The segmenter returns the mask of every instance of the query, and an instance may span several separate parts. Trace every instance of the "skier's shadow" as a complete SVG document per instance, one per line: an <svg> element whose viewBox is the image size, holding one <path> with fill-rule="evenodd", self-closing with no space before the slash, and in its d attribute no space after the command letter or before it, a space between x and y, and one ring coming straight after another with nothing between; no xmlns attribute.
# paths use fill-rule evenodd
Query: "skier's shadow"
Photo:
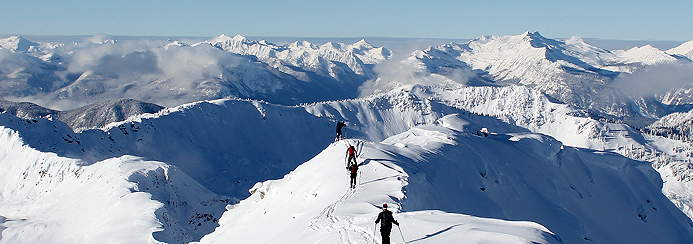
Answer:
<svg viewBox="0 0 693 244"><path fill-rule="evenodd" d="M453 228L464 224L455 224L457 225L453 225L441 230L434 233L428 234L421 238L409 241L405 242L407 243L410 243L427 239L440 234L444 232L448 231Z"/></svg>
<svg viewBox="0 0 693 244"><path fill-rule="evenodd" d="M367 165L371 163L371 161L385 161L394 162L398 162L398 161L390 159L366 159L366 160L357 166L361 167L363 165ZM389 168L400 173L405 173L400 170L396 169L389 165L383 163L382 166Z"/></svg>
<svg viewBox="0 0 693 244"><path fill-rule="evenodd" d="M396 160L386 159L365 159L361 164L360 162L359 166L366 165L370 164L372 161L384 161L397 162ZM385 166L390 168L392 168L388 166L383 164Z"/></svg>
<svg viewBox="0 0 693 244"><path fill-rule="evenodd" d="M392 178L396 178L399 177L395 175L395 176L382 177L382 178L375 179L365 182L360 183L359 185L364 185L376 182L381 181Z"/></svg>
<svg viewBox="0 0 693 244"><path fill-rule="evenodd" d="M367 159L357 165L360 167L361 167L369 164L374 161L386 161L395 162L395 160L387 159ZM395 178L399 176L397 175L393 175L395 176L380 177L382 178L375 179L368 181L360 183L359 185L364 185L376 182L381 181L392 178ZM382 165L386 167L394 170L397 171L397 170L388 165L382 164Z"/></svg>

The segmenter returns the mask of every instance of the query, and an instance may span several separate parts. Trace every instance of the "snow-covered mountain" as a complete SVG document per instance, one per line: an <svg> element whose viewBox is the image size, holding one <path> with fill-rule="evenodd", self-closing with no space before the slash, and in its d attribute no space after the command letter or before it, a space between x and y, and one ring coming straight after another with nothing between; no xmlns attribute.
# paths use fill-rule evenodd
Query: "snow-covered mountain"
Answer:
<svg viewBox="0 0 693 244"><path fill-rule="evenodd" d="M0 39L0 48L7 49L8 49L15 52L23 52L36 51L39 44L35 42L26 39L20 36L13 36L8 38L2 39Z"/></svg>
<svg viewBox="0 0 693 244"><path fill-rule="evenodd" d="M29 101L54 108L71 109L100 101L127 98L168 106L203 100L229 97L248 98L288 105L355 98L376 91L385 92L404 84L423 84L453 87L468 85L523 85L539 90L557 101L588 109L593 117L623 122L641 128L672 112L678 112L693 101L689 77L691 72L690 43L665 51L647 45L626 50L607 50L590 45L580 38L549 39L533 31L514 36L484 36L462 44L452 43L416 51L408 58L396 64L399 60L390 60L392 53L384 47L374 47L363 40L350 44L328 42L320 45L302 41L277 46L264 40L256 41L237 35L232 37L224 35L190 43L177 40L121 40L102 34L71 43L39 43L16 37L1 39L0 51L7 52L0 56L0 98Z"/></svg>
<svg viewBox="0 0 693 244"><path fill-rule="evenodd" d="M516 36L494 36L477 38L465 44L452 43L414 52L411 57L403 61L417 67L424 74L430 73L446 77L454 81L461 71L472 75L467 83L474 85L514 84L532 87L561 102L593 110L597 116L619 120L641 127L670 112L666 106L654 99L654 93L644 97L634 96L618 87L614 87L614 80L622 74L632 74L652 65L666 64L691 63L689 59L670 55L651 46L631 49L627 51L618 50L611 51L591 46L578 37L574 37L563 40L548 39L535 32L527 32ZM687 94L677 94L678 98ZM628 79L622 82L628 85ZM389 77L378 77L383 80Z"/></svg>
<svg viewBox="0 0 693 244"><path fill-rule="evenodd" d="M311 71L324 76L331 76L338 80L347 72L351 72L371 78L373 77L372 68L366 66L375 64L387 59L391 55L389 51L382 47L376 48L362 40L350 45L329 42L319 46L306 41L293 43L283 46L279 46L263 41L251 41L244 37L239 35L232 37L222 35L194 45L208 44L229 52L244 55L253 56L279 70L290 73L293 67L300 67L307 71ZM344 70L343 64L347 65L348 69Z"/></svg>
<svg viewBox="0 0 693 244"><path fill-rule="evenodd" d="M417 127L379 143L364 143L362 148L360 185L354 190L348 189L342 154L348 144L359 144L358 140L334 144L281 179L259 183L252 189L253 195L225 213L216 231L202 239L201 243L245 241L253 243L295 242L320 243L371 242L374 238L372 221L379 210L377 206L384 202L400 211L395 217L399 219L404 240L419 240L434 243L460 242L465 243L495 242L582 243L609 243L662 242L685 243L691 232L687 217L675 216L684 225L680 230L673 230L655 223L661 220L669 222L665 208L676 211L669 201L660 195L658 175L645 163L625 159L615 154L599 154L563 146L553 139L532 133L493 134L489 137L477 136L465 129L473 123L453 114L439 120L439 125ZM473 231L476 224L463 221L436 228L436 218L455 218L453 213L471 213L476 216L516 220L530 220L541 224L559 237L543 231L531 231L539 236L516 236L527 231L500 232L493 227L484 234ZM431 223L421 221L424 216L431 216ZM646 232L626 233L639 228ZM273 231L264 231L265 226L273 226ZM429 208L446 211L430 213Z"/></svg>
<svg viewBox="0 0 693 244"><path fill-rule="evenodd" d="M556 40L528 32L517 36L482 37L463 44L452 43L416 51L405 60L391 60L392 54L383 47L374 47L363 40L353 44L296 42L284 45L223 35L203 41L159 40L120 40L103 34L72 43L48 44L9 38L0 43L0 84L3 97L78 109L54 110L31 103L0 101L0 243L67 242L85 243L106 241L148 243L229 242L366 243L380 240L372 221L384 201L393 207L402 226L392 233L396 242L543 243L689 243L693 238L693 146L682 136L661 137L652 131L678 131L685 135L690 118L684 109L690 106L685 77L691 64L685 44L665 52L649 46L623 50L604 50L586 43L578 37ZM360 186L350 191L344 163L345 147L357 144L361 166ZM653 81L661 82L662 92L647 96L618 88L624 84L645 88ZM350 139L333 143L334 121L347 121L346 134ZM619 121L640 125L658 119L643 132ZM486 138L477 132L483 127L492 132ZM659 75L677 73L675 82Z"/></svg>
<svg viewBox="0 0 693 244"><path fill-rule="evenodd" d="M3 126L0 130L1 147L0 160L3 169L0 173L0 184L3 190L0 195L1 229L0 243L88 243L118 240L129 242L149 243L155 240L171 243L191 242L212 230L229 199L214 194L193 180L178 169L167 164L130 156L112 158L92 164L75 159L60 157L53 153L40 152L25 145L20 134Z"/></svg>
<svg viewBox="0 0 693 244"><path fill-rule="evenodd" d="M170 106L208 99L228 97L251 98L283 104L295 104L319 101L353 98L358 95L358 87L367 80L375 77L371 67L377 62L389 58L390 52L382 47L374 47L364 41L349 45L328 43L319 47L307 42L278 46L262 41L249 41L240 35L233 38L223 35L191 45L176 41L128 40L119 41L100 36L95 36L81 41L28 52L17 52L25 46L37 46L17 37L2 39L0 50L8 53L0 55L0 85L3 89L0 97L24 98L45 105L73 108L105 100L128 98Z"/></svg>
<svg viewBox="0 0 693 244"><path fill-rule="evenodd" d="M88 129L92 129L101 128L111 123L123 121L132 116L147 113L155 113L165 108L155 104L146 103L130 99L121 99L117 100L111 100L93 104L75 109L65 111L61 111L44 108L32 103L24 102L15 102L0 100L0 112L6 112L20 118L29 119L45 117L49 117L64 122L74 130L78 131Z"/></svg>
<svg viewBox="0 0 693 244"><path fill-rule="evenodd" d="M618 50L614 51L621 59L629 63L638 63L646 65L650 65L670 63L676 63L679 59L671 54L658 49L650 45L647 45L642 47L634 47L628 50Z"/></svg>
<svg viewBox="0 0 693 244"><path fill-rule="evenodd" d="M151 220L168 219L151 222L135 238L152 235L153 240L175 243L195 240L209 233L201 242L296 240L300 242L330 242L369 241L374 239L372 221L378 205L386 201L400 211L395 217L401 220L404 239L425 242L453 241L465 236L476 236L479 241L558 243L604 242L629 243L638 240L684 244L693 235L690 221L680 209L686 209L691 192L678 192L679 202L666 198L661 189L663 183L651 164L632 160L607 150L625 154L623 145L638 145L653 150L665 142L654 137L645 139L624 125L618 132L612 129L619 126L590 119L585 112L566 105L553 103L540 93L525 87L471 87L454 90L423 86L409 86L387 93L359 99L289 107L248 100L222 100L194 103L149 114L138 115L102 128L75 133L63 123L44 119L20 119L8 113L0 114L2 127L12 138L0 160L3 164L16 164L22 154L13 153L16 147L57 158L54 162L41 159L23 160L21 165L61 165L67 160L75 171L81 167L123 167L152 164L180 170L206 188L229 197L180 193L175 196L195 198L203 204L214 199L221 203L247 199L228 207L223 217L218 207L177 216L177 223L203 218L207 227L199 232L185 230L189 225L166 227L170 217L149 214ZM11 214L2 211L6 233L21 233L22 221L41 221L33 214L40 213L55 219L55 225L41 231L47 237L71 231L60 215L50 215L51 208L36 207ZM361 144L362 184L357 190L349 192L344 164L344 146L347 142ZM170 212L170 201L156 195L169 196L184 184L171 177L146 175L162 178L171 186L149 198L148 211ZM346 135L363 139L331 144L334 119L349 121ZM54 173L41 177L41 170L25 170L35 178L53 182L71 173ZM664 186L690 184L680 176L688 173L679 169L678 174L670 176ZM145 188L125 171L126 185L138 192ZM18 205L3 198L1 209L16 211ZM268 235L263 227L269 223L284 227ZM487 138L474 134L483 125L493 133ZM662 163L657 166L661 172L673 172L672 164ZM26 189L31 194L46 197L44 190ZM29 236L13 234L11 240L26 241ZM220 226L212 233L216 218ZM80 194L89 200L93 193ZM510 222L506 220L519 220L535 222ZM15 179L3 184L14 185ZM556 139L538 133L553 135Z"/></svg>
<svg viewBox="0 0 693 244"><path fill-rule="evenodd" d="M645 131L652 134L669 138L678 140L687 141L693 141L693 110L688 112L679 112L670 114L659 119L659 120L645 128Z"/></svg>
<svg viewBox="0 0 693 244"><path fill-rule="evenodd" d="M691 60L693 60L693 41L689 41L677 47L672 48L666 51L668 54L684 56Z"/></svg>

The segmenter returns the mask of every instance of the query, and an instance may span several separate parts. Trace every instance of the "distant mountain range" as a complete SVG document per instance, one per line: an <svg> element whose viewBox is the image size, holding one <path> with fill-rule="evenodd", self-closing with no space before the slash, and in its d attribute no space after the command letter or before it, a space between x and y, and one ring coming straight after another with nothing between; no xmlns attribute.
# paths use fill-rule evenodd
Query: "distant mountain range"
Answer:
<svg viewBox="0 0 693 244"><path fill-rule="evenodd" d="M692 69L693 41L665 51L647 45L626 50L607 50L587 44L581 38L551 39L534 32L527 32L516 36L481 37L463 44L453 43L429 47L414 52L405 60L393 60L393 52L383 47L374 47L363 40L350 44L328 42L319 46L302 40L279 46L265 41L254 41L238 35L233 37L224 35L192 43L173 40L137 39L116 40L106 35L99 35L68 43L41 43L14 36L0 40L0 51L4 50L0 65L0 98L33 102L54 107L71 109L100 101L127 98L168 106L195 101L228 97L248 98L288 105L353 98L374 92L383 91L408 83L407 79L426 79L430 85L451 86L468 85L475 86L524 85L541 91L556 101L587 109L594 118L619 121L641 128L672 112L687 111L693 103L686 74ZM648 85L658 87L644 93L632 90ZM673 77L674 81L656 79L665 75ZM667 72L658 76L654 71Z"/></svg>
<svg viewBox="0 0 693 244"><path fill-rule="evenodd" d="M383 48L376 48L363 41L350 45L328 43L319 47L306 42L297 42L280 47L263 41L250 41L241 36L231 37L222 35L206 41L189 44L176 41L121 41L109 39L105 36L95 36L79 43L41 44L16 36L0 40L0 50L5 52L0 63L0 97L34 99L38 101L55 101L69 108L105 100L128 98L170 106L193 101L226 97L253 98L283 104L295 104L319 101L352 98L358 96L358 88L364 81L375 77L371 66L390 57L390 52Z"/></svg>
<svg viewBox="0 0 693 244"><path fill-rule="evenodd" d="M147 113L155 113L165 108L156 104L146 103L131 99L122 99L120 100L111 100L93 104L70 110L61 111L45 108L32 103L24 102L15 102L0 100L0 113L5 112L12 114L21 118L29 119L45 117L49 117L64 122L72 128L76 130L87 129L102 128L110 123L123 121L131 116Z"/></svg>

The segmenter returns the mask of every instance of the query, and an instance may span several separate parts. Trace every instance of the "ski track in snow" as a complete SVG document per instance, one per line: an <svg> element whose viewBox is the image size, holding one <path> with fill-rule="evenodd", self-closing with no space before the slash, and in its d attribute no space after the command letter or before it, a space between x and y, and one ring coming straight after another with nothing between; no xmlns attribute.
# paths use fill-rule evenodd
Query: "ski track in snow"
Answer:
<svg viewBox="0 0 693 244"><path fill-rule="evenodd" d="M341 243L357 243L356 241L349 238L349 233L351 232L365 239L370 243L376 241L375 236L371 234L371 231L355 225L353 219L341 219L336 212L340 211L339 207L359 193L362 188L366 187L367 184L391 178L395 178L398 176L397 175L374 180L367 182L361 182L360 180L356 187L348 189L340 199L324 208L320 213L311 223L311 229L318 231L327 231L325 232L337 231L340 237ZM362 179L363 173L359 172L359 179Z"/></svg>
<svg viewBox="0 0 693 244"><path fill-rule="evenodd" d="M311 228L316 231L324 231L326 232L337 231L340 237L341 243L358 243L357 241L350 238L350 234L360 236L360 240L365 240L369 243L377 241L376 237L372 234L374 230L378 230L375 226L373 230L356 225L355 224L353 218L341 219L337 213L340 212L340 206L360 193L372 183L389 179L398 179L405 178L403 174L407 174L405 172L398 170L379 161L387 161L385 160L377 160L367 159L362 166L374 162L378 163L381 165L398 173L399 174L371 180L363 183L363 173L359 171L358 178L358 183L356 187L348 189L340 199L324 208L311 222ZM444 229L439 232L445 231Z"/></svg>

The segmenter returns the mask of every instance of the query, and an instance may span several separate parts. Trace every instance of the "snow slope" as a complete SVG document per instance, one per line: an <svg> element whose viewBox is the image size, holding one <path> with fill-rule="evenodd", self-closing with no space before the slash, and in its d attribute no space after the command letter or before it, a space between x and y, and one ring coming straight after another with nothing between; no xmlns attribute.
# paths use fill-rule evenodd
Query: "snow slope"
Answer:
<svg viewBox="0 0 693 244"><path fill-rule="evenodd" d="M19 131L28 145L42 151L55 153L61 156L78 158L90 163L125 155L131 155L175 165L206 187L216 193L233 197L243 198L248 195L247 190L257 181L280 177L317 153L333 140L334 129L331 121L313 116L300 107L290 107L245 100L220 100L188 104L173 108L168 108L155 113L132 117L128 120L108 125L101 130L88 130L76 133L62 122L39 119L22 120L8 114L0 114L0 124Z"/></svg>
<svg viewBox="0 0 693 244"><path fill-rule="evenodd" d="M226 198L214 194L197 183L174 166L130 156L112 158L90 164L77 159L61 157L53 153L40 152L25 145L19 133L2 125L0 129L0 201L0 214L3 228L0 243L93 243L107 240L126 243L183 243L197 240L216 226L216 220L229 202Z"/></svg>
<svg viewBox="0 0 693 244"><path fill-rule="evenodd" d="M646 45L642 47L634 47L630 49L625 51L621 50L616 50L615 53L627 62L632 63L641 63L646 65L650 65L668 63L675 63L678 59L674 57L667 52L662 51L650 45Z"/></svg>
<svg viewBox="0 0 693 244"><path fill-rule="evenodd" d="M163 224L148 224L137 235L138 240L174 242L195 240L211 232L227 198L205 193L201 196L192 193L205 191L191 188L191 193L169 194L192 180L213 192L229 196L231 203L249 196L248 189L255 190L245 201L229 207L215 232L203 238L200 242L228 240L228 235L256 234L247 238L271 238L264 228L256 229L249 226L267 226L277 219L288 229L277 231L280 239L330 242L353 239L356 243L373 240L371 223L379 205L386 201L401 212L394 217L403 220L404 239L435 242L475 235L482 240L497 241L505 237L510 241L522 241L580 243L589 240L612 243L637 241L683 243L690 238L690 220L662 194L662 181L652 167L658 167L667 181L663 191L678 190L667 196L685 211L689 192L682 177L687 171L668 165L677 157L672 147L676 142L641 136L624 125L601 122L589 118L584 111L566 105L553 103L539 92L521 86L449 89L416 85L365 98L300 106L283 106L248 100L227 99L193 103L135 116L99 129L75 132L62 122L45 119L20 119L7 113L0 114L0 123L8 132L21 134L13 145L23 145L38 154L57 158L50 168L90 167L97 171L109 164L111 174L106 182L120 182L146 192L139 201L137 211L155 214L148 221ZM361 139L348 142L363 144L361 186L354 192L348 192L343 143L331 144L335 120L348 120L347 136ZM11 232L14 241L38 235L25 236L14 224L37 213L56 219L56 227L65 222L63 212L53 214L50 207L19 208L15 202L2 200L3 238ZM212 210L180 215L172 226L165 225L171 218L156 214L176 207L178 213L190 213L188 207L164 199L172 195L195 199L220 199ZM179 169L192 179L171 180L163 193L142 190L167 176L142 172L171 172ZM95 201L90 196L101 196L90 189L105 183L84 179L85 185L64 188L81 190L85 201ZM629 145L637 145L656 153L646 163L629 159L612 152L645 159L635 148L625 149ZM11 163L26 154L14 152L18 146L10 146L2 163ZM47 236L70 232L70 228L52 227L39 231ZM24 195L51 196L46 190L60 187L26 189ZM486 138L473 135L483 125L494 133ZM194 223L186 222L198 218L205 221L202 229L194 230ZM61 183L55 172L44 180ZM40 179L40 170L29 170L35 179ZM25 168L8 173L19 178ZM29 160L22 163L40 165L41 160ZM232 228L240 223L248 228ZM554 135L555 139L536 132ZM10 180L6 184L12 186L16 180Z"/></svg>
<svg viewBox="0 0 693 244"><path fill-rule="evenodd" d="M684 43L677 47L672 48L666 51L668 53L674 55L678 55L686 57L691 60L693 60L693 41L689 41L685 43Z"/></svg>
<svg viewBox="0 0 693 244"><path fill-rule="evenodd" d="M5 111L20 118L31 119L46 117L50 117L53 119L59 120L67 124L76 131L100 128L114 122L120 122L132 116L147 113L156 113L164 108L155 104L141 102L131 99L120 99L118 100L111 100L93 104L75 109L65 111L61 111L44 108L32 103L24 102L20 103L0 100L0 112Z"/></svg>
<svg viewBox="0 0 693 244"><path fill-rule="evenodd" d="M405 196L401 188L407 184L407 174L380 148L386 146L367 143L363 148L364 152L361 157L368 155L377 155L381 157L363 162L361 167L360 186L356 189L349 189L342 154L347 143L366 143L350 140L330 145L327 149L280 180L259 183L251 190L255 193L249 198L229 209L220 220L220 227L213 233L203 238L200 243L219 243L234 242L257 243L369 243L380 238L374 235L373 222L383 202L387 202L391 208L399 209L398 202ZM496 242L519 243L529 242L544 243L558 243L558 238L554 236L545 228L534 223L505 221L479 218L466 215L446 213L439 211L418 211L394 215L402 227L402 234L406 240L437 243L458 242L466 239L472 242ZM398 244L402 240L396 227L391 236Z"/></svg>
<svg viewBox="0 0 693 244"><path fill-rule="evenodd" d="M567 145L603 151L611 151L635 159L648 161L667 178L666 187L673 186L677 191L665 191L672 201L690 216L693 216L693 196L689 155L693 148L688 144L645 135L625 125L592 119L588 112L566 105L553 103L540 92L520 86L496 87L470 87L458 89L445 89L426 86L408 86L391 92L360 99L320 103L296 107L279 106L259 102L236 100L223 100L190 104L176 108L170 108L155 114L139 116L104 128L76 133L62 125L49 134L25 122L7 125L17 130L26 131L25 137L29 145L44 150L92 162L124 155L134 155L178 166L204 186L217 193L243 199L248 195L247 190L256 182L280 177L319 152L332 140L334 120L348 120L347 136L375 141L380 141L418 125L431 125L444 116L455 113L473 116L474 124L481 124L495 132L512 133L529 131L549 135ZM283 150L273 150L279 145Z"/></svg>
<svg viewBox="0 0 693 244"><path fill-rule="evenodd" d="M616 154L607 154L567 147L549 137L531 133L494 134L488 137L475 136L466 129L476 127L462 116L452 115L438 120L436 126L421 126L391 137L380 143L348 140L332 144L321 153L281 179L256 184L251 197L230 208L220 220L220 227L202 239L201 243L219 243L239 241L254 243L290 242L313 243L370 243L375 239L373 222L383 201L398 210L395 217L401 224L404 240L426 243L482 243L486 242L519 243L533 242L540 243L685 243L693 237L691 222L658 191L662 182L648 164L631 160ZM349 190L343 155L348 144L364 145L359 159L361 171L358 188ZM464 214L507 220L522 220L540 223L512 222L471 217ZM397 243L403 242L395 229L392 236Z"/></svg>
<svg viewBox="0 0 693 244"><path fill-rule="evenodd" d="M643 133L627 125L592 119L588 111L563 104L553 103L543 94L535 90L520 86L494 87L469 87L457 89L447 89L417 85L410 85L388 93L356 100L320 103L308 106L307 109L317 116L349 121L350 135L375 141L379 141L419 125L432 125L437 120L447 115L456 113L468 116L476 125L482 125L494 132L509 133L533 132L552 136L566 145L570 146L617 153L633 159L647 161L660 172L665 181L663 192L683 211L693 219L693 167L690 161L693 149L690 143L677 141ZM482 126L478 126L470 130L479 130Z"/></svg>

